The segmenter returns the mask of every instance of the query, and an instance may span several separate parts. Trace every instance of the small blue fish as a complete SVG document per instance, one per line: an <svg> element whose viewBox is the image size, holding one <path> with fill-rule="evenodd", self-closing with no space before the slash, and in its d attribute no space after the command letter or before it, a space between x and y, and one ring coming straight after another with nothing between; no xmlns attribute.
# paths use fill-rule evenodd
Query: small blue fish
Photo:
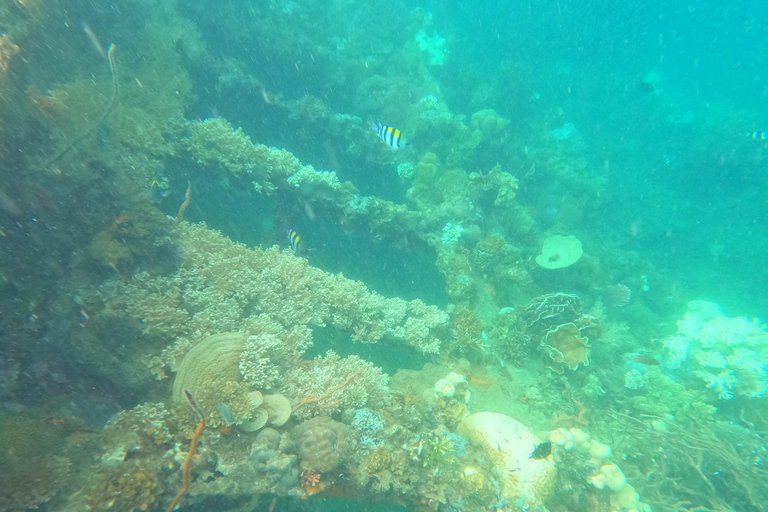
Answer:
<svg viewBox="0 0 768 512"><path fill-rule="evenodd" d="M371 122L371 129L377 133L381 140L387 144L391 149L397 149L405 147L409 145L402 137L401 131L391 126L385 125L379 122Z"/></svg>
<svg viewBox="0 0 768 512"><path fill-rule="evenodd" d="M291 246L292 252L297 255L300 248L301 239L295 230L289 228L287 231L287 235Z"/></svg>
<svg viewBox="0 0 768 512"><path fill-rule="evenodd" d="M218 408L222 419L226 425L230 425L235 423L235 418L233 414L226 405L222 402L218 402Z"/></svg>
<svg viewBox="0 0 768 512"><path fill-rule="evenodd" d="M753 140L768 140L768 131L755 131L750 134L750 135Z"/></svg>

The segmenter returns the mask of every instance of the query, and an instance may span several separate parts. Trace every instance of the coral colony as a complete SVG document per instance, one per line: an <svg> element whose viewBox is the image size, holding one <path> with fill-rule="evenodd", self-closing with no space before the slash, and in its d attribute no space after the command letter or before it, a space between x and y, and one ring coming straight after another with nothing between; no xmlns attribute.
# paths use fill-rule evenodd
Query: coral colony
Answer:
<svg viewBox="0 0 768 512"><path fill-rule="evenodd" d="M768 332L759 320L727 315L714 303L679 299L683 285L642 257L586 227L585 218L599 217L596 201L618 202L585 146L587 123L574 124L560 106L539 107L529 67L506 55L495 77L455 88L448 83L463 55L454 36L423 8L366 11L365 2L310 6L308 2L252 2L254 10L232 10L233 2L119 1L120 16L106 16L86 3L18 0L0 5L0 119L0 165L20 172L0 183L0 321L0 511L122 512L176 510L294 510L322 495L357 500L356 508L375 501L402 504L420 512L651 512L761 512L768 502L764 402L768 389ZM657 98L663 90L647 79L640 84ZM62 22L89 18L79 29ZM375 115L383 119L375 133L369 127ZM448 98L471 97L459 108ZM120 46L100 44L107 35Z"/></svg>

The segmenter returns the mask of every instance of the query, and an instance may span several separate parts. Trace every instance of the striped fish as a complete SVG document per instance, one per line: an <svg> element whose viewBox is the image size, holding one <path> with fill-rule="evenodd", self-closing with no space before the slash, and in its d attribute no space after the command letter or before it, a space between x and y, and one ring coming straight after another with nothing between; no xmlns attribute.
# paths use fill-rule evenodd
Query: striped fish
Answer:
<svg viewBox="0 0 768 512"><path fill-rule="evenodd" d="M755 140L768 140L768 131L754 131L754 132L750 134L752 139Z"/></svg>
<svg viewBox="0 0 768 512"><path fill-rule="evenodd" d="M287 235L291 245L292 253L297 254L299 250L300 242L301 241L300 237L296 232L296 231L292 229L287 229Z"/></svg>
<svg viewBox="0 0 768 512"><path fill-rule="evenodd" d="M381 140L387 144L391 149L397 149L405 147L409 145L402 137L401 131L391 126L385 125L379 122L372 122L371 129L377 133Z"/></svg>

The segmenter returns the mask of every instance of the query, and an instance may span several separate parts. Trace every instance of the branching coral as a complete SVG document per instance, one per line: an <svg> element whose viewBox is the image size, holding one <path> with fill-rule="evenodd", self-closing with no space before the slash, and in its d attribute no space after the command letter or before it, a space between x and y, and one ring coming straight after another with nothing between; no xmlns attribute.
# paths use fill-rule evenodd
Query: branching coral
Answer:
<svg viewBox="0 0 768 512"><path fill-rule="evenodd" d="M378 368L356 356L341 358L330 350L325 357L318 357L311 361L304 362L289 374L284 392L294 401L294 417L306 418L319 414L329 414L337 410L356 409L363 407L378 408L383 404L388 394L388 377Z"/></svg>
<svg viewBox="0 0 768 512"><path fill-rule="evenodd" d="M729 400L738 395L761 398L768 392L768 365L764 362L768 351L768 333L759 321L741 317L731 318L724 316L719 307L715 304L704 301L692 301L683 319L678 322L680 332L662 341L668 354L664 364L667 368L692 375L702 380L705 386L715 392L720 400Z"/></svg>
<svg viewBox="0 0 768 512"><path fill-rule="evenodd" d="M187 126L191 134L183 140L185 145L197 162L209 168L215 169L219 172L225 171L235 177L246 178L252 182L257 191L270 194L282 181L302 170L302 165L295 157L286 151L272 148L258 144L253 144L240 128L235 129L225 120L217 117L200 122L190 122Z"/></svg>
<svg viewBox="0 0 768 512"><path fill-rule="evenodd" d="M182 223L178 226L181 269L169 278L152 278L145 274L138 274L135 280L126 285L114 282L103 290L111 310L117 313L123 311L141 320L145 330L171 336L186 336L194 341L208 334L239 330L257 335L264 333L279 334L285 330L293 349L301 352L311 344L306 326L330 324L351 333L358 341L375 342L383 338L402 342L428 353L437 353L442 341L453 337L446 313L419 300L407 301L397 298L388 299L367 290L364 284L324 272L308 265L306 260L275 247L265 250L252 250L200 225ZM176 350L167 353L165 364L174 365L180 353ZM188 345L187 339L180 339L179 344Z"/></svg>

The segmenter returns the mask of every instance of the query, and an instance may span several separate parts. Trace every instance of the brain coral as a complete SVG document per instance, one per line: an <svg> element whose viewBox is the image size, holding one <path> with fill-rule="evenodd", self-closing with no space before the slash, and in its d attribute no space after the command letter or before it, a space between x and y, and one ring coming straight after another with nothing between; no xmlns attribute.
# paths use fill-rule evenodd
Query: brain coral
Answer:
<svg viewBox="0 0 768 512"><path fill-rule="evenodd" d="M331 471L338 466L341 457L346 447L346 428L344 424L325 416L316 416L300 424L292 431L298 446L298 451L303 469L319 472Z"/></svg>
<svg viewBox="0 0 768 512"><path fill-rule="evenodd" d="M555 466L549 458L539 460L530 458L531 454L541 441L526 427L514 419L502 414L491 412L481 412L470 415L459 423L457 432L479 448L492 461L496 475L503 475L501 492L502 498L513 500L523 500L525 507L542 505L550 493L555 479Z"/></svg>

